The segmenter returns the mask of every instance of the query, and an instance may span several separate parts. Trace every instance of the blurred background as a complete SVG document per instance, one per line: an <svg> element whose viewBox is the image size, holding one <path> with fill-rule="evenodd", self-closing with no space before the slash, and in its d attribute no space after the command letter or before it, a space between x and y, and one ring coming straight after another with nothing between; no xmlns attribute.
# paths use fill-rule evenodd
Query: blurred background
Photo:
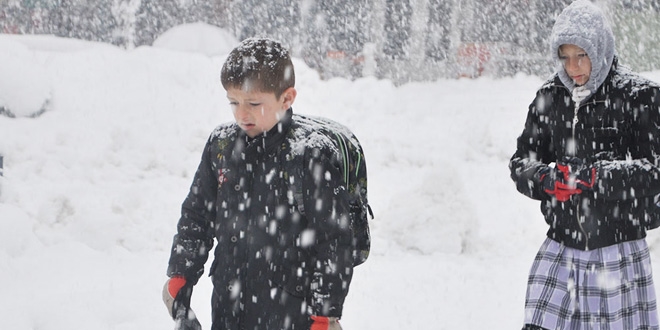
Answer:
<svg viewBox="0 0 660 330"><path fill-rule="evenodd" d="M222 28L239 40L254 36L268 36L282 41L311 67L318 71L322 78L343 77L352 79L367 76L390 79L397 84L446 78L490 76L499 77L523 73L545 77L553 71L546 44L555 18L571 0L246 0L0 0L0 32L10 34L44 34L109 43L129 49L152 44L163 33L177 25L200 22ZM660 0L594 0L610 17L617 40L617 49L626 64L638 71L660 70Z"/></svg>

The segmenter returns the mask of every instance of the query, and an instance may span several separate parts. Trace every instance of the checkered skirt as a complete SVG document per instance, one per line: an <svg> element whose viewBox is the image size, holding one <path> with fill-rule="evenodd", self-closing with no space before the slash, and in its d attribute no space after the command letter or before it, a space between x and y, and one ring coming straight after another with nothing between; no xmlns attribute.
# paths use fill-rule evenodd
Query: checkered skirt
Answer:
<svg viewBox="0 0 660 330"><path fill-rule="evenodd" d="M648 247L645 240L630 241L590 251L583 251L567 247L550 239L546 239L536 257L529 274L525 306L525 323L551 330L620 330L659 329L655 291L652 276L652 269Z"/></svg>

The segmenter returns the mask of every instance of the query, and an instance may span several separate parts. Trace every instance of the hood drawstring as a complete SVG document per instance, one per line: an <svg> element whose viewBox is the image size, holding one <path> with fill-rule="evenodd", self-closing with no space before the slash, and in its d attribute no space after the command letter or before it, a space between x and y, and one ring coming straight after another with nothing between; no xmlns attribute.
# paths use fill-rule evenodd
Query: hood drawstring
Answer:
<svg viewBox="0 0 660 330"><path fill-rule="evenodd" d="M591 95L591 91L585 86L577 86L573 89L572 94L572 99L576 104L576 106L579 106L581 102Z"/></svg>

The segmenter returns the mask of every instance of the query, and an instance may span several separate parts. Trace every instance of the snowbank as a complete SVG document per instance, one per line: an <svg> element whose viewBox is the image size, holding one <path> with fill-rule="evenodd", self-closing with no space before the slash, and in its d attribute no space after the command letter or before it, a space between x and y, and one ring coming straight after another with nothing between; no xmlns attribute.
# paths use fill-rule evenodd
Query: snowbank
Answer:
<svg viewBox="0 0 660 330"><path fill-rule="evenodd" d="M0 154L4 154L5 172L0 183L0 282L5 284L0 302L0 318L7 329L152 329L173 327L159 297L180 206L198 163L205 140L216 125L233 119L218 77L224 54L209 56L208 52L174 52L156 47L142 47L129 51L80 43L68 50L53 37L29 38L12 37L12 43L0 35L0 71L17 67L28 53L43 69L27 82L48 81L52 110L37 118L0 118ZM452 80L409 84L396 88L388 81L365 78L352 82L342 79L320 80L317 73L296 59L298 94L294 111L329 117L347 125L359 136L365 150L369 172L369 197L377 219L372 222L373 248L369 261L357 269L342 323L345 329L474 329L487 323L493 329L520 328L527 269L546 230L536 203L518 194L509 178L507 164L524 121L526 109L542 79L525 76L504 79ZM210 282L202 279L194 291L193 306L206 329L210 328ZM15 95L26 103L42 99L43 94ZM657 246L657 236L652 233L650 243ZM227 50L235 45L217 44ZM657 72L649 77L660 80Z"/></svg>
<svg viewBox="0 0 660 330"><path fill-rule="evenodd" d="M153 47L188 52L202 53L211 56L226 55L240 42L230 33L224 29L200 22L180 25L173 28L160 35L153 43Z"/></svg>

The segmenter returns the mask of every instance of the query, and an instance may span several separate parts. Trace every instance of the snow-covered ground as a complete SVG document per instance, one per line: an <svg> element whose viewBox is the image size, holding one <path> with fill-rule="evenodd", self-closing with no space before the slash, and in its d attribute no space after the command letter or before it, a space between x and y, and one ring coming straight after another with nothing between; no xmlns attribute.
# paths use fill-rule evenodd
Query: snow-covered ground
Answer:
<svg viewBox="0 0 660 330"><path fill-rule="evenodd" d="M218 77L224 56L190 52L195 49L231 49L234 44L201 47L175 34L155 47L142 47L128 51L106 45L40 36L0 36L0 72L15 73L1 77L0 106L9 97L17 108L22 104L14 95L34 89L23 103L41 105L48 98L50 110L36 118L0 116L0 154L4 155L4 176L0 181L0 318L3 329L24 330L120 330L167 329L174 326L161 301L161 290L180 205L186 195L207 137L216 125L233 119ZM330 117L349 126L359 137L365 150L369 169L369 198L377 219L372 222L372 257L356 270L342 321L345 330L458 329L518 329L521 325L527 271L547 229L535 202L519 195L509 177L508 161L525 118L526 110L543 78L524 76L502 79L450 80L394 86L391 82L371 78L323 81L300 60L295 59L298 95L294 108L296 112ZM202 278L193 295L193 306L206 329L210 328L210 281ZM660 266L659 235L653 231L649 237L656 269ZM30 62L39 67L24 75L17 68ZM660 71L646 75L660 81Z"/></svg>

